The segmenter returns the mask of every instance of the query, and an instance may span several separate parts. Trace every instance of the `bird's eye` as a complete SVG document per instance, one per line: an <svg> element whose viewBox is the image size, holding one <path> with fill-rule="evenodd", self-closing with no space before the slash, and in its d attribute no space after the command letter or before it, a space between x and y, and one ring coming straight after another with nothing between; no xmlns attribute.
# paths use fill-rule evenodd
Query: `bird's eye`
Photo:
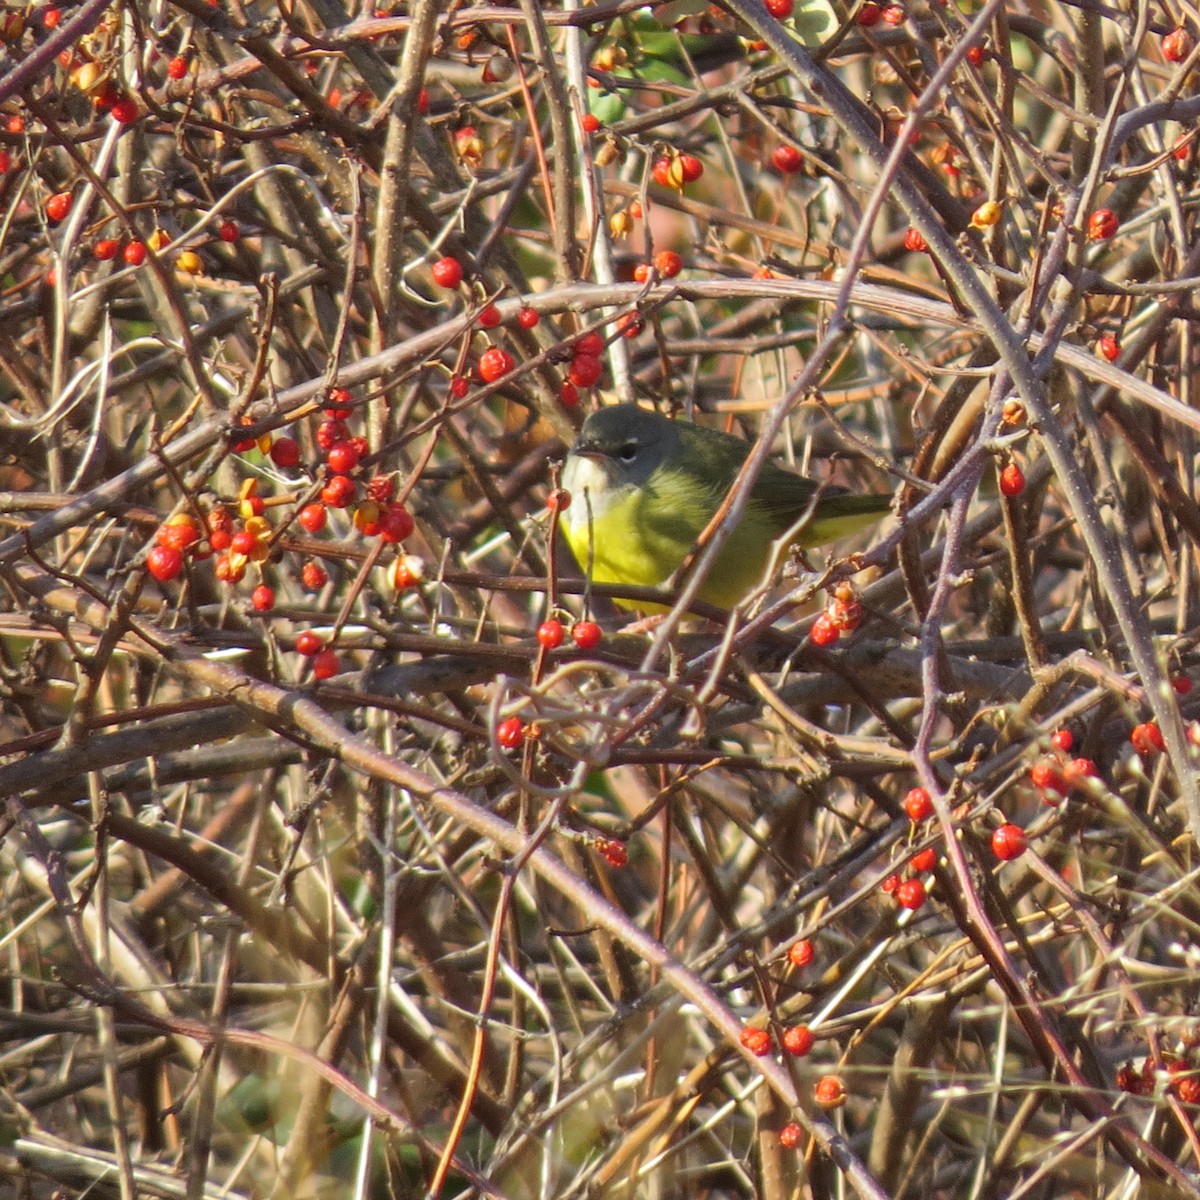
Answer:
<svg viewBox="0 0 1200 1200"><path fill-rule="evenodd" d="M630 463L636 458L637 454L638 446L636 442L631 441L622 445L617 452L619 458L626 463Z"/></svg>

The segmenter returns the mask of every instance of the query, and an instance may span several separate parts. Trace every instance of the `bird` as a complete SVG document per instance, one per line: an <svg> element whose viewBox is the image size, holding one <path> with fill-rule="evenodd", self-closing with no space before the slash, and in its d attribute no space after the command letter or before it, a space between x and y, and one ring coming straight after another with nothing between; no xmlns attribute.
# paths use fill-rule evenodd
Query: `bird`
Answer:
<svg viewBox="0 0 1200 1200"><path fill-rule="evenodd" d="M571 499L559 511L560 530L580 567L596 584L658 586L666 584L694 550L701 535L727 497L751 449L750 442L691 422L670 419L631 402L601 408L587 416L567 457L560 482ZM856 494L831 485L823 485L767 461L756 478L743 516L722 548L698 592L697 599L729 610L761 583L778 545L818 546L874 523L888 510L891 498L885 494ZM665 611L660 604L617 599L618 606L649 612Z"/></svg>

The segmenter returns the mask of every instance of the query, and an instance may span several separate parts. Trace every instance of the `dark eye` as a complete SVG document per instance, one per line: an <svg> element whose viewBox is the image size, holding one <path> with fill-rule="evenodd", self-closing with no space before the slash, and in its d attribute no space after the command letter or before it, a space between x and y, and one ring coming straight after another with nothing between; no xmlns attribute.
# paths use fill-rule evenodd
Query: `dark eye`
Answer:
<svg viewBox="0 0 1200 1200"><path fill-rule="evenodd" d="M638 445L636 442L631 441L622 445L617 452L618 457L624 462L630 463L637 457Z"/></svg>

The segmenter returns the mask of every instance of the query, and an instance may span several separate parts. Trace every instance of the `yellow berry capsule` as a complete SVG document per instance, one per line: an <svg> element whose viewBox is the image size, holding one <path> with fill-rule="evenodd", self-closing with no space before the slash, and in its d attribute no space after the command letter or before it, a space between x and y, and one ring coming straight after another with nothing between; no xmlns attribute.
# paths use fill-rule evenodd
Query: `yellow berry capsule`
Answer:
<svg viewBox="0 0 1200 1200"><path fill-rule="evenodd" d="M992 199L980 205L973 214L970 221L972 227L980 230L994 226L1000 219L1002 212L1001 205Z"/></svg>
<svg viewBox="0 0 1200 1200"><path fill-rule="evenodd" d="M201 258L194 250L184 250L177 256L176 263L177 269L187 274L195 275L203 273L203 264Z"/></svg>
<svg viewBox="0 0 1200 1200"><path fill-rule="evenodd" d="M1013 397L1005 401L1002 411L1002 422L1007 425L1017 426L1024 423L1026 416L1026 410L1022 402Z"/></svg>

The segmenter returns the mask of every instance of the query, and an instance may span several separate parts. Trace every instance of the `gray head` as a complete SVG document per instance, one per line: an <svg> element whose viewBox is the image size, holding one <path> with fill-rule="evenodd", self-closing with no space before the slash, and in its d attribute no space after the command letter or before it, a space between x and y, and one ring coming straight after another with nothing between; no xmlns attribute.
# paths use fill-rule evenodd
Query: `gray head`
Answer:
<svg viewBox="0 0 1200 1200"><path fill-rule="evenodd" d="M634 404L622 404L601 409L586 418L568 459L563 481L565 486L572 488L570 476L590 487L643 487L654 472L677 445L679 434L675 423L660 415L640 408Z"/></svg>

